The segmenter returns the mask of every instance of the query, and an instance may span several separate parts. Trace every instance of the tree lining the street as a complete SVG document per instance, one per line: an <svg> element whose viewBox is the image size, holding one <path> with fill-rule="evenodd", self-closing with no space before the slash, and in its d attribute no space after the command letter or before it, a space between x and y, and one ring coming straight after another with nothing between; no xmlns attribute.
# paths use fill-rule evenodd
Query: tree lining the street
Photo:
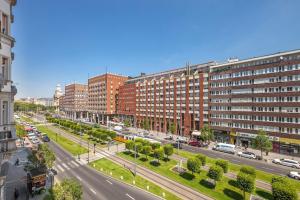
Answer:
<svg viewBox="0 0 300 200"><path fill-rule="evenodd" d="M272 143L264 130L259 130L256 137L254 139L252 145L253 148L256 149L260 150L261 154L261 158L263 159L263 152L267 152L266 153L271 151L273 147L272 144Z"/></svg>

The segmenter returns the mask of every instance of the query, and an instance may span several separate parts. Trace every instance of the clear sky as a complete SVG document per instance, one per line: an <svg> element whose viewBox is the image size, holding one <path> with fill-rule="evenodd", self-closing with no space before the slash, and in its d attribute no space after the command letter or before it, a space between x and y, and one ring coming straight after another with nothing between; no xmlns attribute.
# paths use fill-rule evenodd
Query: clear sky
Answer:
<svg viewBox="0 0 300 200"><path fill-rule="evenodd" d="M13 65L13 79L18 88L18 97L49 97L53 95L56 84L64 85L73 82L86 83L88 78L105 72L106 68L111 72L134 76L142 72L150 73L182 66L187 62L194 64L213 60L223 61L230 57L246 58L261 55L300 48L300 0L294 0L168 0L19 0L14 10L15 20L13 27L13 35L17 41L14 50L16 56Z"/></svg>

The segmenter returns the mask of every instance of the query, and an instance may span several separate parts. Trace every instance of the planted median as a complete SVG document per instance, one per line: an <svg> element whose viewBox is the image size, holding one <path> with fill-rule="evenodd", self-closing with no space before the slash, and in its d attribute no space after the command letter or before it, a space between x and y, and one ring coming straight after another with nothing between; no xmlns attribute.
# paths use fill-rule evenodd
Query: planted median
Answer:
<svg viewBox="0 0 300 200"><path fill-rule="evenodd" d="M39 131L40 131L47 134L50 139L58 144L74 156L79 154L83 154L88 152L88 150L87 149L72 141L49 129L48 127L44 126L40 126L38 127Z"/></svg>
<svg viewBox="0 0 300 200"><path fill-rule="evenodd" d="M129 184L150 192L165 199L172 200L179 200L180 198L163 189L157 185L145 179L140 176L134 176L132 172L128 169L120 166L111 161L108 160L104 158L101 159L93 162L89 164L89 165L99 171L116 179ZM135 184L133 184L133 181L135 181Z"/></svg>
<svg viewBox="0 0 300 200"><path fill-rule="evenodd" d="M188 187L192 188L197 191L201 193L211 197L215 199L229 200L234 199L243 199L243 192L238 186L236 180L230 179L226 177L221 175L215 176L217 172L212 168L210 172L207 171L198 166L198 161L195 160L195 158L191 159L188 165L185 162L182 166L179 172L177 166L178 162L174 160L167 157L168 148L163 148L158 145L150 144L151 148L150 153L147 149L148 144L143 144L143 141L139 141L134 144L131 142L126 143L126 148L129 150L118 154L118 156L136 163L141 166L145 167L159 174L177 182ZM253 193L266 199L272 199L272 195L268 192L261 189L254 188ZM249 199L249 193L246 193L246 199ZM223 163L219 163L220 166L223 166ZM222 168L226 174L226 170ZM137 154L135 156L135 150ZM218 171L220 167L217 167ZM142 145L138 144L141 143Z"/></svg>

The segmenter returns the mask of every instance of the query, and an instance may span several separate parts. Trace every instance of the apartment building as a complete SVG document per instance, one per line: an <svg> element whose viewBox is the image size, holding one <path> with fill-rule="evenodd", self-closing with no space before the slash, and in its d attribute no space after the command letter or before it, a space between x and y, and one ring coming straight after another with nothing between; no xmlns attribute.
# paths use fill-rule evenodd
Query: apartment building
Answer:
<svg viewBox="0 0 300 200"><path fill-rule="evenodd" d="M125 84L120 86L119 89L119 94L117 100L117 109L116 111L118 115L122 122L125 119L129 119L133 125L134 123L135 125L136 103L136 84L134 83L125 83Z"/></svg>
<svg viewBox="0 0 300 200"><path fill-rule="evenodd" d="M124 84L124 83L129 77L114 74L110 73L106 73L89 79L88 82L88 116L90 121L103 124L112 119L116 114L117 106L117 102L119 87Z"/></svg>
<svg viewBox="0 0 300 200"><path fill-rule="evenodd" d="M273 142L273 151L286 154L300 155L300 57L300 50L298 50L241 60L230 60L229 62L211 67L209 77L209 119L211 127L214 129L218 140L246 146L250 146L252 141L256 136L258 130L261 129L266 131Z"/></svg>
<svg viewBox="0 0 300 200"><path fill-rule="evenodd" d="M199 130L206 123L208 123L208 77L209 67L215 63L208 63L190 66L188 65L185 67L177 69L149 75L144 75L131 79L126 82L126 86L129 85L127 95L135 93L132 90L132 84L135 84L136 92L136 106L135 115L132 110L129 114L134 116L136 122L136 126L141 127L144 121L147 120L150 126L150 129L162 132L168 132L171 125L176 126L176 133L182 135L190 135L195 130ZM126 96L122 93L120 93L120 100L126 99ZM120 112L127 113L123 110L121 105ZM134 106L129 107L134 108Z"/></svg>
<svg viewBox="0 0 300 200"><path fill-rule="evenodd" d="M62 100L63 100L63 109L67 117L74 120L81 118L79 119L87 118L88 95L88 86L83 84L79 84L75 83L76 84L70 84L65 86L65 94Z"/></svg>
<svg viewBox="0 0 300 200"><path fill-rule="evenodd" d="M58 107L60 112L64 112L64 107L65 109L64 102L65 95L63 93L63 95L59 97L58 103Z"/></svg>
<svg viewBox="0 0 300 200"><path fill-rule="evenodd" d="M16 1L10 0L0 0L0 59L1 63L0 76L0 167L3 160L7 158L16 148L15 141L16 137L14 119L13 110L14 106L13 102L15 96L17 92L16 88L13 84L11 72L11 68L12 62L14 58L14 54L11 49L14 47L15 39L11 35L11 23L13 23L14 17L12 13L12 7L16 5Z"/></svg>

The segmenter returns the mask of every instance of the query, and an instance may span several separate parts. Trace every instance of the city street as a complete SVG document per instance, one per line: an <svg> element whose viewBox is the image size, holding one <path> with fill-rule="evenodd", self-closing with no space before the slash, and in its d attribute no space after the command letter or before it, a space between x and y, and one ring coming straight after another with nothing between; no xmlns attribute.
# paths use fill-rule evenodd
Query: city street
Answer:
<svg viewBox="0 0 300 200"><path fill-rule="evenodd" d="M96 171L76 161L73 157L63 150L58 146L52 142L50 142L49 145L54 151L56 155L55 169L57 170L58 174L56 178L59 182L64 178L75 178L82 184L83 188L83 199L90 200L127 200L125 199L134 200L147 200L160 199L148 193L117 181L99 173Z"/></svg>

